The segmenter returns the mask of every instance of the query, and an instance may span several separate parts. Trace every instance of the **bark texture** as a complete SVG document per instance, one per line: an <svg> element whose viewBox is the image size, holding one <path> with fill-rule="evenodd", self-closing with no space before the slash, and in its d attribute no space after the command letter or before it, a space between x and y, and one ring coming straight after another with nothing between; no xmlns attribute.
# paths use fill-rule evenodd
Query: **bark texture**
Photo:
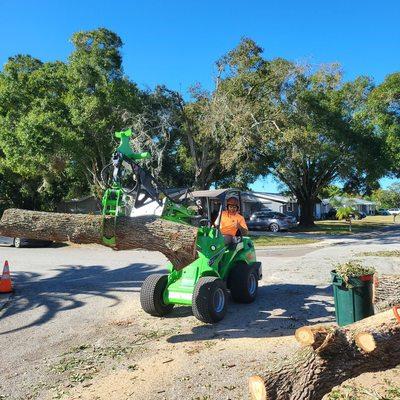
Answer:
<svg viewBox="0 0 400 400"><path fill-rule="evenodd" d="M106 237L113 236L115 230L116 242L115 250L142 249L161 252L170 260L176 269L180 270L195 260L197 229L194 227L163 220L154 216L143 216L134 218L126 217L118 217L114 227L114 217L107 217L104 226L104 233ZM103 235L102 216L96 215L54 213L31 211L16 209L9 209L4 212L0 222L0 235L43 240L52 240L58 242L69 242L84 244L94 243L103 244L102 239Z"/></svg>
<svg viewBox="0 0 400 400"><path fill-rule="evenodd" d="M314 214L315 200L312 198L304 195L300 193L296 193L300 207L300 220L299 222L300 226L307 227L311 227L315 225L314 222Z"/></svg>
<svg viewBox="0 0 400 400"><path fill-rule="evenodd" d="M307 343L314 342L301 347L291 358L280 365L275 366L263 373L250 378L249 383L249 388L252 400L319 400L334 387L351 378L366 372L380 371L393 368L400 364L400 325L391 310L370 317L356 323L340 328L333 326L321 326L317 329L310 327L309 332L300 332L296 336L303 345L302 338ZM315 337L316 341L310 340L310 336Z"/></svg>
<svg viewBox="0 0 400 400"><path fill-rule="evenodd" d="M400 305L400 275L380 275L375 285L375 298L374 303L375 310L379 312L387 310L396 305Z"/></svg>

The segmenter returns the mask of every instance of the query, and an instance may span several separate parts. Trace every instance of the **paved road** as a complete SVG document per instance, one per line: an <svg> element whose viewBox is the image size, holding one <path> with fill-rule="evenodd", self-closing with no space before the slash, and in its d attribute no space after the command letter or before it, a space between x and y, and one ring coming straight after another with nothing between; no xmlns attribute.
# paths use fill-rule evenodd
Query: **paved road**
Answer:
<svg viewBox="0 0 400 400"><path fill-rule="evenodd" d="M22 398L28 387L37 388L45 380L49 366L75 343L79 343L94 337L106 335L105 321L118 317L127 305L140 317L138 294L142 282L148 274L161 270L166 260L157 253L137 251L124 251L116 252L100 246L57 246L49 248L18 248L0 247L0 262L8 259L16 290L12 300L0 313L0 338L1 358L0 393L15 398ZM397 230L362 239L347 239L314 245L262 249L258 251L258 259L263 262L264 277L261 283L259 300L241 315L241 308L234 305L224 321L212 332L224 337L263 337L278 330L291 330L303 324L321 321L333 321L333 307L329 279L329 272L334 264L355 257L359 252L386 249L400 249L399 234ZM400 273L399 260L370 257L365 262L375 265L383 273ZM193 328L195 333L171 338L172 342L196 340L209 332ZM191 313L175 311L171 319L186 317ZM194 318L186 319L187 326L195 327L199 324Z"/></svg>

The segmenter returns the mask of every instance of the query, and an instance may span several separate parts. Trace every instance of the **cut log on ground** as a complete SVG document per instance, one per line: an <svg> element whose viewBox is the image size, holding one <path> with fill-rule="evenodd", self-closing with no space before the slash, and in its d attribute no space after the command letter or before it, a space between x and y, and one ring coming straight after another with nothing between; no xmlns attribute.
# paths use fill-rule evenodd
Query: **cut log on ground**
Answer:
<svg viewBox="0 0 400 400"><path fill-rule="evenodd" d="M379 276L375 284L374 307L377 312L381 312L387 310L396 305L400 305L400 275L392 275L387 274Z"/></svg>
<svg viewBox="0 0 400 400"><path fill-rule="evenodd" d="M98 215L54 213L31 211L16 209L9 209L4 212L0 222L0 235L42 240L50 240L58 242L70 242L82 244L96 243L102 244L103 230L106 237L112 237L115 232L116 242L115 250L144 249L152 251L159 251L169 259L177 270L184 268L195 259L197 228L164 220L154 216L144 216L132 218L128 217L117 217L116 224L113 217L107 217L103 227L102 223L103 217Z"/></svg>
<svg viewBox="0 0 400 400"><path fill-rule="evenodd" d="M295 333L295 338L301 345L306 346L311 346L315 349L319 348L325 340L327 335L333 330L327 326L319 325L314 326L305 326L297 329Z"/></svg>
<svg viewBox="0 0 400 400"><path fill-rule="evenodd" d="M290 359L285 362L249 379L249 390L252 400L319 400L336 386L349 379L366 372L380 371L393 368L400 364L400 323L395 317L393 311L389 310L378 314L341 328L333 326L300 327L295 336L302 346Z"/></svg>

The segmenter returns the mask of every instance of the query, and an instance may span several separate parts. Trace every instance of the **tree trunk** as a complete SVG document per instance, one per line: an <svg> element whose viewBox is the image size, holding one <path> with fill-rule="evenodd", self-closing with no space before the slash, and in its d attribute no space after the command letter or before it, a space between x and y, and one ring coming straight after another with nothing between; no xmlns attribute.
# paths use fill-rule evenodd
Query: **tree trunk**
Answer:
<svg viewBox="0 0 400 400"><path fill-rule="evenodd" d="M115 250L142 249L161 252L171 261L177 271L190 264L195 259L197 228L164 220L153 216L142 216L137 218L123 217L117 217L114 227L114 217L106 217L104 225L104 233L105 237L112 237L115 233L116 241ZM104 244L102 240L103 235L102 216L96 215L70 214L29 211L17 209L9 209L4 212L0 222L0 235L61 242L68 242L86 244L91 243Z"/></svg>
<svg viewBox="0 0 400 400"><path fill-rule="evenodd" d="M400 305L400 275L381 275L377 280L375 287L374 298L374 303L375 310L381 312L387 310L396 305Z"/></svg>
<svg viewBox="0 0 400 400"><path fill-rule="evenodd" d="M400 324L395 317L393 311L389 310L341 328L333 326L302 327L296 333L296 338L304 346L300 349L288 360L260 374L249 379L249 390L253 400L319 400L334 387L351 378L366 372L380 371L393 368L400 364Z"/></svg>
<svg viewBox="0 0 400 400"><path fill-rule="evenodd" d="M313 201L310 197L309 199L305 199L302 197L298 197L298 201L300 205L300 226L305 227L310 227L314 226L314 213L315 201Z"/></svg>

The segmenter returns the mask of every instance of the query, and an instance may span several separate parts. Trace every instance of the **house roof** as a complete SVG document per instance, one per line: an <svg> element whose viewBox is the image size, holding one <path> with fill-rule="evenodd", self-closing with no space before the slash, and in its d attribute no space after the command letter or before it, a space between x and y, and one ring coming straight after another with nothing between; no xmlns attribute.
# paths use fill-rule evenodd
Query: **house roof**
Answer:
<svg viewBox="0 0 400 400"><path fill-rule="evenodd" d="M251 201L258 201L267 200L285 204L292 202L295 202L296 200L290 197L274 193L252 192L244 192L243 195L244 200Z"/></svg>
<svg viewBox="0 0 400 400"><path fill-rule="evenodd" d="M240 192L240 190L233 188L224 188L222 189L207 190L203 190L195 191L191 192L191 195L196 198L207 197L207 198L220 199L225 196L228 192Z"/></svg>
<svg viewBox="0 0 400 400"><path fill-rule="evenodd" d="M347 200L347 202L351 202L356 205L376 205L376 203L375 202L363 199L356 198L352 198L341 196L334 196L334 199L337 201L345 203ZM322 200L323 204L330 204L331 200L332 199L328 198Z"/></svg>

